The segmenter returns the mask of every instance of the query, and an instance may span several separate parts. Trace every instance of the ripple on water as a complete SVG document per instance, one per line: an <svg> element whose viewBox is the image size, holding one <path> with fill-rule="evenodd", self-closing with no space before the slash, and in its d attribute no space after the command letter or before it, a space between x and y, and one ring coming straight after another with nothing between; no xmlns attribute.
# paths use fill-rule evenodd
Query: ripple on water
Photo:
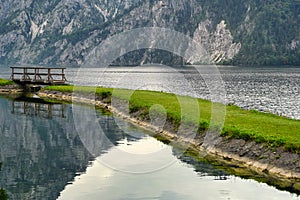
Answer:
<svg viewBox="0 0 300 200"><path fill-rule="evenodd" d="M219 70L225 85L226 93L226 102L229 104L234 104L245 109L254 109L259 111L268 112L296 119L300 119L300 68L257 68L235 67L220 66ZM201 75L196 70L184 69L167 68L161 69L163 66L157 67L136 67L133 72L130 67L114 67L110 68L103 73L103 69L86 68L77 75L79 68L68 68L67 73L67 77L70 82L83 85L98 85L106 87L117 87L133 89L144 89L168 92L183 95L187 95L200 98L211 99L211 95ZM1 72L0 77L5 78L9 78L9 68L1 68Z"/></svg>

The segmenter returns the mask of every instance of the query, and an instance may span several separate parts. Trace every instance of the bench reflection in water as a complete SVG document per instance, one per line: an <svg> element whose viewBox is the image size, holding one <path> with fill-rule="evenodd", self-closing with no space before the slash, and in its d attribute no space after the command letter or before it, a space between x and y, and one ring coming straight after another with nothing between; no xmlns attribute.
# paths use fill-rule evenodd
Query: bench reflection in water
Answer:
<svg viewBox="0 0 300 200"><path fill-rule="evenodd" d="M49 119L54 118L52 117L59 118L66 118L65 112L66 110L66 105L61 103L56 103L48 102L44 100L37 98L24 98L23 97L15 99L11 102L12 106L11 105L12 111L10 111L14 114L22 114L32 116L36 116Z"/></svg>

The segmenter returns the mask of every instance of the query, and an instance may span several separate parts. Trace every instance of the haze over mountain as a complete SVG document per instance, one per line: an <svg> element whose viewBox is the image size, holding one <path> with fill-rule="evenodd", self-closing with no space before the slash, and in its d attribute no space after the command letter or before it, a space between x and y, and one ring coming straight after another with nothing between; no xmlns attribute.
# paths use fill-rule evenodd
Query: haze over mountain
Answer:
<svg viewBox="0 0 300 200"><path fill-rule="evenodd" d="M83 63L90 51L110 36L129 30L142 27L160 27L178 31L189 36L202 45L208 52L212 62L230 64L265 65L300 65L300 0L294 0L213 0L85 0L1 0L0 5L0 64L26 64L79 65ZM170 64L180 64L183 60L171 53L158 50L143 50L132 52L117 60L114 64L139 64L148 62ZM189 63L198 63L198 59L190 59Z"/></svg>

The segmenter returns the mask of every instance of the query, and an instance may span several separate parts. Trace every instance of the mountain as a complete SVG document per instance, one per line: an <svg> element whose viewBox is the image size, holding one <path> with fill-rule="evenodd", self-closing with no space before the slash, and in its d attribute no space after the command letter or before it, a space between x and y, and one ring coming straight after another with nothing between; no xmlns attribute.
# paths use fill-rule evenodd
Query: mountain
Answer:
<svg viewBox="0 0 300 200"><path fill-rule="evenodd" d="M0 2L0 64L35 64L58 65L81 65L85 60L90 52L108 38L122 32L143 27L155 27L166 28L180 32L199 42L208 53L212 62L224 64L245 65L300 65L300 0L267 0L263 1L255 0L150 0L64 0L6 0ZM183 62L197 63L202 60L192 59L184 60L171 52L151 49L143 49L128 53L115 60L114 64L138 64L150 62L168 64L179 64ZM190 46L185 45L187 52Z"/></svg>

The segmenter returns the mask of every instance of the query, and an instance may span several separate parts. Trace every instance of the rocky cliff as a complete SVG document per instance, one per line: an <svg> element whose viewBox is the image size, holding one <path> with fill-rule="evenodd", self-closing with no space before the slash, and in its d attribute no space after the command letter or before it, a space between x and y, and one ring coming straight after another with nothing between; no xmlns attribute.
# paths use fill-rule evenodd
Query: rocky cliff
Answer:
<svg viewBox="0 0 300 200"><path fill-rule="evenodd" d="M234 64L259 64L263 65L300 64L300 14L300 3L296 0L287 1L281 0L271 0L267 1L249 0L244 1L230 0L226 1L216 0L130 0L123 1L119 0L71 0L62 1L58 0L8 0L0 2L0 64L26 64L79 65L83 63L90 51L100 44L109 37L127 30L143 27L160 27L178 31L189 36L202 45L210 55L212 62ZM121 57L115 64L140 64L145 62L172 63L182 63L181 59L171 53L144 49ZM202 62L194 58L184 60L193 63Z"/></svg>

